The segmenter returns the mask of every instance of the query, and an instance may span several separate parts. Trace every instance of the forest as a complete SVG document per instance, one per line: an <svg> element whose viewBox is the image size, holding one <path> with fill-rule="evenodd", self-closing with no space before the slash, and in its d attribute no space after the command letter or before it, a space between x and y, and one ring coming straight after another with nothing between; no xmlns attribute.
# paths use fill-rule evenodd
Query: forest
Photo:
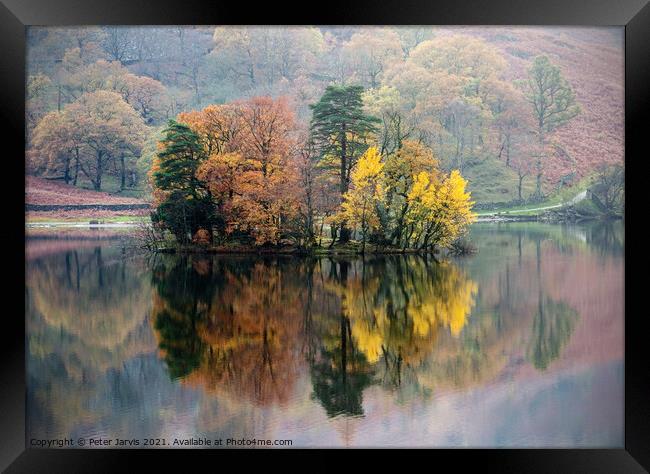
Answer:
<svg viewBox="0 0 650 474"><path fill-rule="evenodd" d="M474 205L536 203L603 167L616 168L602 177L622 176L622 104L622 81L615 63L622 60L622 38L613 30L491 29L412 27L119 27L33 28L28 30L27 127L27 173L72 185L151 200L154 226L171 232L180 244L217 245L234 242L256 245L294 244L311 247L359 242L360 247L430 250L453 246L475 219Z"/></svg>

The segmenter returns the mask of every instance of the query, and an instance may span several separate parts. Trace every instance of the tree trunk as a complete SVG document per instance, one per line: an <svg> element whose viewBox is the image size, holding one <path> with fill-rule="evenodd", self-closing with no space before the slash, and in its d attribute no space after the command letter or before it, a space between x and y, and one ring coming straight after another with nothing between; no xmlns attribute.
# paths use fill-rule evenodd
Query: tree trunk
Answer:
<svg viewBox="0 0 650 474"><path fill-rule="evenodd" d="M71 158L69 154L66 154L66 158L64 168L64 180L65 184L68 184L70 180L70 164Z"/></svg>
<svg viewBox="0 0 650 474"><path fill-rule="evenodd" d="M80 164L79 161L79 153L77 148L75 151L75 170L73 182L73 185L76 186L77 184L78 177Z"/></svg>
<svg viewBox="0 0 650 474"><path fill-rule="evenodd" d="M343 123L342 128L340 166L340 186L341 200L348 190L347 175L347 150L346 127ZM349 242L351 235L350 229L347 226L347 221L342 221L339 236L339 242L343 244Z"/></svg>
<svg viewBox="0 0 650 474"><path fill-rule="evenodd" d="M544 138L543 129L540 125L539 132L539 140L540 150L538 156L537 163L536 186L535 197L540 200L542 199L542 177L543 173L542 168L542 160L544 152Z"/></svg>
<svg viewBox="0 0 650 474"><path fill-rule="evenodd" d="M125 157L123 153L120 158L121 162L121 180L120 191L121 191L125 190L126 186L126 174Z"/></svg>
<svg viewBox="0 0 650 474"><path fill-rule="evenodd" d="M103 152L99 151L97 155L96 172L96 176L93 184L96 191L101 191L101 184L103 172Z"/></svg>

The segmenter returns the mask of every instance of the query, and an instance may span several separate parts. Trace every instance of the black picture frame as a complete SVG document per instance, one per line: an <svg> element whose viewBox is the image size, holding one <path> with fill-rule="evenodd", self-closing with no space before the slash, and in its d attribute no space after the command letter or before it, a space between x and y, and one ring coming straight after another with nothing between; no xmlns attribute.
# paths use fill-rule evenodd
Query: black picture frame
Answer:
<svg viewBox="0 0 650 474"><path fill-rule="evenodd" d="M420 459L430 456L439 464L441 457L457 466L493 467L500 472L646 472L650 467L650 374L645 340L646 314L638 309L643 281L631 272L640 265L639 253L634 262L631 249L644 250L634 242L639 238L629 231L638 198L643 199L640 167L644 160L646 128L650 107L650 6L647 0L580 0L569 3L563 0L450 0L430 3L412 0L358 1L353 4L329 0L306 11L305 4L214 2L160 0L147 2L130 0L85 1L81 0L0 0L0 93L2 97L0 123L4 132L2 169L9 175L2 187L4 208L12 211L0 233L5 253L3 273L16 287L4 301L16 303L10 310L6 303L2 315L5 324L2 333L2 388L0 392L0 467L9 472L95 472L127 470L135 456L152 467L154 462L170 468L178 456L190 453L185 450L50 450L25 448L25 352L24 301L17 297L24 286L25 258L17 249L24 248L24 219L23 182L16 177L24 171L24 162L17 158L24 154L25 80L25 27L30 25L155 24L311 24L318 25L359 24L504 25L619 25L625 27L625 155L627 173L625 225L627 229L625 280L625 449L575 449L417 450ZM286 463L286 455L296 454L296 450L264 450L265 454ZM226 450L190 452L214 460ZM233 453L246 463L251 452L240 450ZM396 451L384 451L372 457L381 461ZM299 450L299 454L319 454L312 450Z"/></svg>

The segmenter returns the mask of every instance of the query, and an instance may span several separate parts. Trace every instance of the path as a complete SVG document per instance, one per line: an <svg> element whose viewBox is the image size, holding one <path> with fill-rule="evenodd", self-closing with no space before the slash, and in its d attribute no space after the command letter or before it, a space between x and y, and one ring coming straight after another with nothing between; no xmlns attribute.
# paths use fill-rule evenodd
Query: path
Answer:
<svg viewBox="0 0 650 474"><path fill-rule="evenodd" d="M585 199L587 195L587 189L579 193L573 198L569 201L554 205L545 206L536 208L514 210L504 211L497 211L489 213L484 214L480 214L480 217L497 215L498 214L502 214L506 212L509 214L513 214L517 213L526 212L540 211L545 210L562 207L568 205L574 205L581 201Z"/></svg>

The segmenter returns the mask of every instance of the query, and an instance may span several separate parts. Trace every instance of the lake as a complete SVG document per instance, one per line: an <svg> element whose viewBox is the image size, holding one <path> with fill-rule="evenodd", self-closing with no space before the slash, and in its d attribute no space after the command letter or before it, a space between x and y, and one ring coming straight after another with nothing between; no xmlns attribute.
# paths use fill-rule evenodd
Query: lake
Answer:
<svg viewBox="0 0 650 474"><path fill-rule="evenodd" d="M366 258L134 255L127 239L28 239L27 244L27 439L92 438L139 440L154 439L153 446L171 446L174 439L238 440L233 446L252 446L248 440L291 440L293 446L560 447L624 447L624 227L617 222L570 225L531 223L482 223L472 226L471 237L479 253L441 261L415 256L370 256Z"/></svg>

